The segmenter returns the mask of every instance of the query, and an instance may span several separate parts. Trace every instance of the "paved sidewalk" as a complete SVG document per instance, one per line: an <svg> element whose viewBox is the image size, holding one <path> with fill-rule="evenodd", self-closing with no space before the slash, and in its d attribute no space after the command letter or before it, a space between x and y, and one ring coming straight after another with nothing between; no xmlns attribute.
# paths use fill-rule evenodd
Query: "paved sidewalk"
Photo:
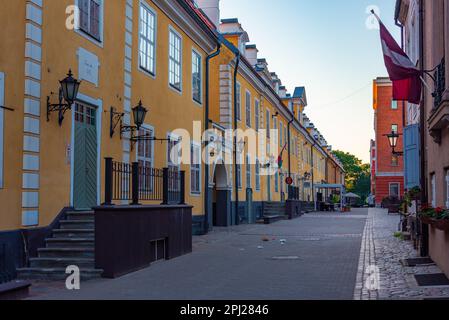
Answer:
<svg viewBox="0 0 449 320"><path fill-rule="evenodd" d="M368 211L361 209L348 214L310 214L294 220L280 222L270 225L244 225L223 229L218 229L206 236L194 238L194 250L192 254L168 261L157 263L146 269L114 280L103 279L82 283L80 291L70 291L60 288L62 284L41 285L31 290L33 299L143 299L164 300L168 299L185 300L231 300L254 299L258 300L307 299L341 299L352 300L357 272L357 268L363 231ZM263 238L271 240L264 243ZM286 240L284 245L280 240Z"/></svg>
<svg viewBox="0 0 449 320"><path fill-rule="evenodd" d="M400 218L396 215L388 215L386 210L374 208L369 210L368 217L363 236L356 287L354 295L354 299L358 300L395 299L408 299L419 300L424 298L449 297L449 287L418 287L414 277L415 274L424 274L441 273L441 270L436 266L404 267L399 261L403 259L414 258L419 258L418 254L410 241L404 241L394 237L394 234L398 229ZM368 290L367 281L375 287L378 283L378 290ZM379 275L377 278L375 270L379 271Z"/></svg>

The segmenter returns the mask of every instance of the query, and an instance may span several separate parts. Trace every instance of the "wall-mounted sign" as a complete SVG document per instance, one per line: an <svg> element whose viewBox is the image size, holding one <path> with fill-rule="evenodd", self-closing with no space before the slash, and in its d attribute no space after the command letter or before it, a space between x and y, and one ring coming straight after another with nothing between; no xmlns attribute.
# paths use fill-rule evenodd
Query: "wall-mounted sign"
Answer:
<svg viewBox="0 0 449 320"><path fill-rule="evenodd" d="M98 87L99 77L99 67L100 65L98 57L94 54L80 47L78 50L79 70L78 68L79 72L78 79L88 81Z"/></svg>

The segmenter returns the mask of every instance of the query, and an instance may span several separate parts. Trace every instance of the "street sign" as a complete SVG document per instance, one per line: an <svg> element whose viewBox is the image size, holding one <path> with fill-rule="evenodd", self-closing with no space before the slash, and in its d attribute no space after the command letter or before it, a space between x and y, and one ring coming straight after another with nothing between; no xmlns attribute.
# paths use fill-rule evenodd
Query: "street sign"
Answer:
<svg viewBox="0 0 449 320"><path fill-rule="evenodd" d="M288 185L292 185L293 183L293 179L291 177L287 177L286 180L286 184Z"/></svg>

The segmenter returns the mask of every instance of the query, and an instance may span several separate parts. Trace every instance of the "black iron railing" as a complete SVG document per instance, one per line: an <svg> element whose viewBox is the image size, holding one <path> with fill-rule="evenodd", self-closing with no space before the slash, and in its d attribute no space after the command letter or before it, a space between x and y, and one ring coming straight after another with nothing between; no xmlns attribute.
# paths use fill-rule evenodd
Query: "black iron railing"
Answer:
<svg viewBox="0 0 449 320"><path fill-rule="evenodd" d="M105 158L105 205L112 205L114 201L130 201L130 205L139 205L141 201L161 201L163 205L185 204L185 172L177 170L179 168L167 168L159 169L143 166L136 162L129 164L115 161L111 158Z"/></svg>
<svg viewBox="0 0 449 320"><path fill-rule="evenodd" d="M445 90L446 85L445 82L445 59L443 58L442 62L439 64L434 74L435 90L433 94L432 95L434 99L434 108L438 108L441 104L443 98L443 94Z"/></svg>
<svg viewBox="0 0 449 320"><path fill-rule="evenodd" d="M288 189L288 200L300 200L300 191L299 187L293 186L289 186Z"/></svg>

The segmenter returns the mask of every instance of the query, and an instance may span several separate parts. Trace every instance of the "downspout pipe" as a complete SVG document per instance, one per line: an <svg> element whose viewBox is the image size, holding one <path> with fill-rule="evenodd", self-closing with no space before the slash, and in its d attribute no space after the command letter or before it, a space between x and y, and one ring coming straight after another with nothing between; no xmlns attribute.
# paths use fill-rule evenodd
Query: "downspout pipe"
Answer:
<svg viewBox="0 0 449 320"><path fill-rule="evenodd" d="M291 125L295 119L294 116L293 117L289 122L287 127L288 129L288 176L291 177L291 129Z"/></svg>
<svg viewBox="0 0 449 320"><path fill-rule="evenodd" d="M209 116L210 104L210 60L219 55L221 51L221 43L217 41L217 47L215 52L211 54L206 57L206 68L205 91L205 122L204 126L206 132L210 127L210 120ZM209 207L209 165L206 161L205 168L205 179L204 207L205 213L204 218L204 222L203 231L205 235L209 230L209 214L210 216Z"/></svg>
<svg viewBox="0 0 449 320"><path fill-rule="evenodd" d="M233 87L234 105L234 109L233 126L234 132L233 136L234 142L234 179L235 201L235 220L236 226L240 224L239 218L240 219L238 210L239 202L238 173L237 152L237 125L238 127L237 120L237 115L238 111L237 102L237 79L240 61L240 51L235 52L236 61L233 78Z"/></svg>
<svg viewBox="0 0 449 320"><path fill-rule="evenodd" d="M422 189L421 196L421 203L427 203L428 199L428 193L426 181L426 165L425 130L425 106L426 102L425 97L425 91L423 91L421 104L420 107L420 160L421 161L420 166L421 175L420 173L421 189ZM419 0L419 27L420 37L419 35L420 43L420 52L419 56L421 73L425 70L424 60L425 56L424 45L424 0ZM420 251L420 255L423 257L428 256L429 251L428 244L428 239L429 235L428 232L428 228L426 225L421 225L421 233L418 227L418 232L422 234L418 235L421 240Z"/></svg>

